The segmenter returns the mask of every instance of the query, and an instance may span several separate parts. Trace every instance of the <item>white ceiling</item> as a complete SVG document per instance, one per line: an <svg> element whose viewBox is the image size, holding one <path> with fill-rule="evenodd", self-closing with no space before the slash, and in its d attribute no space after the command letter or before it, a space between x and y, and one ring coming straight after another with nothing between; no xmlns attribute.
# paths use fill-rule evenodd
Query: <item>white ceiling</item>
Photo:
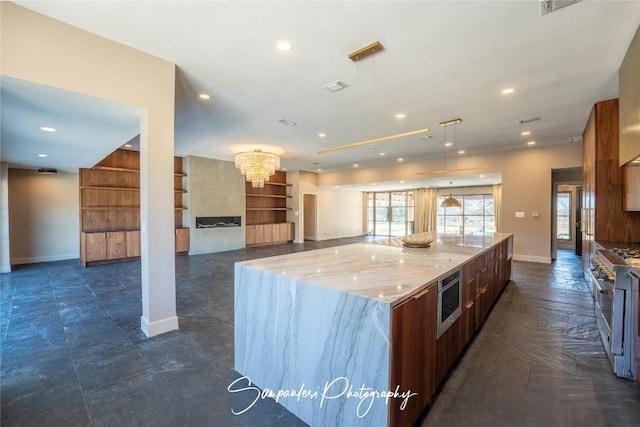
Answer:
<svg viewBox="0 0 640 427"><path fill-rule="evenodd" d="M533 139L537 146L568 143L570 137L581 135L591 107L595 101L618 97L618 69L640 20L640 1L583 1L542 16L539 0L506 2L362 1L270 2L168 1L16 2L35 11L165 59L177 64L175 144L176 155L195 155L230 160L236 152L261 147L281 154L283 166L290 170L337 170L351 168L355 162L362 168L395 163L400 156L410 163L443 155L443 129L438 122L458 116L464 120L457 127L457 147L466 151L465 155L526 147L526 142ZM27 84L2 78L2 158L21 165L34 163L32 156L51 134L36 133L25 138L24 127L48 125L85 135L84 140L94 143L96 134L113 138L101 150L107 153L131 138L130 122L140 113L123 106L120 125L112 122L120 116L106 105L104 115L82 116L69 97L68 109L61 108L56 97L66 95L46 87L47 96L32 97ZM361 140L424 128L431 128L432 139L424 140L414 136L318 155L318 150ZM63 168L89 167L84 158L75 159L78 147L66 139L56 142L56 151L69 162L47 166ZM347 54L378 39L385 49L354 64ZM276 51L275 43L281 39L291 40L295 49L287 54ZM334 94L321 87L338 79L350 86ZM540 115L541 121L521 126L517 120ZM282 118L298 123L293 128L277 123ZM501 95L502 88L515 87L514 95ZM211 95L210 101L201 101L197 96L201 91ZM519 135L522 130L532 131L530 138ZM404 120L396 120L395 113L407 114ZM111 123L113 134L101 126ZM86 97L73 95L86 104ZM453 136L449 126L447 140ZM14 145L29 145L18 150Z"/></svg>

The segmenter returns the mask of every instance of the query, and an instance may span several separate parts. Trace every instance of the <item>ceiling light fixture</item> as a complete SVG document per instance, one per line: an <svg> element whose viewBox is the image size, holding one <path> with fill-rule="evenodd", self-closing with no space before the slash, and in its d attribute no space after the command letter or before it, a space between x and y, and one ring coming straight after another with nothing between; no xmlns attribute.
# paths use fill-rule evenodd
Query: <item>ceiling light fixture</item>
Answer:
<svg viewBox="0 0 640 427"><path fill-rule="evenodd" d="M528 140L527 145L531 146L536 144L536 141L529 141Z"/></svg>
<svg viewBox="0 0 640 427"><path fill-rule="evenodd" d="M39 128L41 131L48 132L52 133L58 131L55 128L47 126L43 126Z"/></svg>
<svg viewBox="0 0 640 427"><path fill-rule="evenodd" d="M458 150L458 152L456 153L461 154L465 154L465 150Z"/></svg>
<svg viewBox="0 0 640 427"><path fill-rule="evenodd" d="M400 114L396 114L395 118L398 119L403 119L407 116L403 113L398 113Z"/></svg>
<svg viewBox="0 0 640 427"><path fill-rule="evenodd" d="M521 132L521 135L523 136L527 136L531 134L531 132L529 131L525 131Z"/></svg>
<svg viewBox="0 0 640 427"><path fill-rule="evenodd" d="M402 158L398 158L397 160L398 162L402 162L405 160Z"/></svg>
<svg viewBox="0 0 640 427"><path fill-rule="evenodd" d="M357 164L353 164L354 169L355 168L358 168L359 166L359 164L355 163Z"/></svg>
<svg viewBox="0 0 640 427"><path fill-rule="evenodd" d="M385 156L385 153L384 152L380 152L379 155L380 156Z"/></svg>
<svg viewBox="0 0 640 427"><path fill-rule="evenodd" d="M359 146L408 136L428 132L429 128L425 128L412 131L395 134L382 137L376 137L374 132L373 138L331 148L320 150L316 153L321 154L330 152ZM357 63L358 61L384 49L383 45L378 40L370 44L350 53L348 56L352 61ZM375 59L373 62L373 74L374 96L375 98ZM375 116L373 121L375 124Z"/></svg>
<svg viewBox="0 0 640 427"><path fill-rule="evenodd" d="M132 148L132 144L127 144L129 143L123 145L125 146L123 147L128 148Z"/></svg>
<svg viewBox="0 0 640 427"><path fill-rule="evenodd" d="M38 157L44 158L48 157L48 155L43 153L39 154L38 153Z"/></svg>
<svg viewBox="0 0 640 427"><path fill-rule="evenodd" d="M327 135L324 133L320 133L317 135L321 138L323 138Z"/></svg>
<svg viewBox="0 0 640 427"><path fill-rule="evenodd" d="M502 90L501 93L505 95L514 93L515 91L515 89L513 88L506 88Z"/></svg>
<svg viewBox="0 0 640 427"><path fill-rule="evenodd" d="M249 152L242 152L235 155L235 165L246 178L247 182L251 182L254 188L260 188L264 187L264 182L268 180L280 166L280 159L276 154L265 152L259 149Z"/></svg>
<svg viewBox="0 0 640 427"><path fill-rule="evenodd" d="M446 147L449 147L453 145L451 142L447 142L443 145Z"/></svg>
<svg viewBox="0 0 640 427"><path fill-rule="evenodd" d="M209 95L205 93L201 93L198 95L201 100L208 100L210 99L210 95Z"/></svg>
<svg viewBox="0 0 640 427"><path fill-rule="evenodd" d="M452 191L451 189L452 183L450 180L450 193L449 197L445 198L441 204L441 208L460 208L461 206L460 201L452 196ZM441 122L440 124L443 128L443 140L446 140L446 127L450 125L454 125L454 141L457 146L457 124L463 121L459 118L453 119ZM446 164L446 143L443 152L443 170L447 171ZM456 166L455 164L457 170L457 156L455 159Z"/></svg>

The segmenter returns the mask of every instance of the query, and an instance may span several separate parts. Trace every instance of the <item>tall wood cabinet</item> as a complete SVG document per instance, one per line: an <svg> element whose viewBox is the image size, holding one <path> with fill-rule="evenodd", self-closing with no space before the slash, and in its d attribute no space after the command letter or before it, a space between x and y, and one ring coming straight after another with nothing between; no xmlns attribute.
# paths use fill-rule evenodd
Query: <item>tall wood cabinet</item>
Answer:
<svg viewBox="0 0 640 427"><path fill-rule="evenodd" d="M246 246L257 246L290 242L294 240L294 223L287 223L287 211L291 210L289 201L292 197L290 193L291 185L286 183L286 172L277 171L274 175L270 177L269 181L265 181L263 188L254 188L250 182L246 182Z"/></svg>
<svg viewBox="0 0 640 427"><path fill-rule="evenodd" d="M597 102L592 109L583 134L583 228L582 232L583 268L586 275L595 251L594 240L607 241L630 242L640 240L640 215L635 212L625 212L623 208L624 197L623 190L623 168L619 166L619 138L618 99Z"/></svg>
<svg viewBox="0 0 640 427"><path fill-rule="evenodd" d="M94 263L111 262L140 256L140 163L139 152L135 151L118 149L90 169L80 169L80 259L83 267ZM174 160L174 202L175 212L174 217L176 238L175 249L177 253L186 253L189 249L189 228L182 228L183 216L182 194L186 193L182 185L184 174L182 170L182 159L177 156Z"/></svg>

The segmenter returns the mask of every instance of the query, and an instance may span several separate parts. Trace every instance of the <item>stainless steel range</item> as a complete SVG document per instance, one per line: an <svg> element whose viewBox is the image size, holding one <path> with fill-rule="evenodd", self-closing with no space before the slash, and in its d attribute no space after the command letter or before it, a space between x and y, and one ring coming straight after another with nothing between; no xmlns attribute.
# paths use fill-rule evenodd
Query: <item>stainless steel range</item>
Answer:
<svg viewBox="0 0 640 427"><path fill-rule="evenodd" d="M631 267L616 253L623 254L627 252L617 249L612 250L598 249L590 270L592 293L596 302L596 310L598 327L606 350L616 375L625 378L634 379L633 371L634 351L632 312L631 281L629 273Z"/></svg>

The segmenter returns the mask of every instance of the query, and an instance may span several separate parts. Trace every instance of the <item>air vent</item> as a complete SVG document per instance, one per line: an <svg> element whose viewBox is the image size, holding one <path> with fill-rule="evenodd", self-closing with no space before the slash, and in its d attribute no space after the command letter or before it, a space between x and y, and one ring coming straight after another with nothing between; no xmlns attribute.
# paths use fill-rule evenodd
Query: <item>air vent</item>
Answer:
<svg viewBox="0 0 640 427"><path fill-rule="evenodd" d="M49 168L40 168L36 171L41 174L57 174L58 172L58 170L57 169Z"/></svg>
<svg viewBox="0 0 640 427"><path fill-rule="evenodd" d="M434 137L431 135L423 135L418 138L424 140L432 139Z"/></svg>
<svg viewBox="0 0 640 427"><path fill-rule="evenodd" d="M582 136L573 136L575 137L571 137L570 140L571 143L577 143L582 142Z"/></svg>
<svg viewBox="0 0 640 427"><path fill-rule="evenodd" d="M332 82L321 87L331 92L336 92L346 88L350 86L343 82L338 80L339 81Z"/></svg>
<svg viewBox="0 0 640 427"><path fill-rule="evenodd" d="M541 10L541 16L555 11L559 9L581 1L582 0L541 0L540 4Z"/></svg>
<svg viewBox="0 0 640 427"><path fill-rule="evenodd" d="M540 120L540 116L536 116L536 117L527 118L518 120L517 123L522 124L532 123L533 122L538 121Z"/></svg>
<svg viewBox="0 0 640 427"><path fill-rule="evenodd" d="M294 122L286 119L281 119L277 122L280 123L288 127L293 127L297 125L298 124Z"/></svg>

